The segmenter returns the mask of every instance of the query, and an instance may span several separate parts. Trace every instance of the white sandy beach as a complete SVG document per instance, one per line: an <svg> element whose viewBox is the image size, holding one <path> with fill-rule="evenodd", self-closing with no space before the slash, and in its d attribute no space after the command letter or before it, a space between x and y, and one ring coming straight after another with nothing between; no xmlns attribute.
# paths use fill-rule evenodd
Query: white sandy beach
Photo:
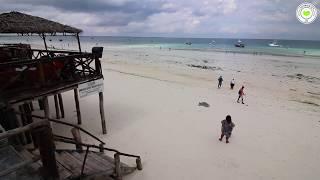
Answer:
<svg viewBox="0 0 320 180"><path fill-rule="evenodd" d="M102 136L98 105L98 94L80 99L80 103L82 111L83 127L93 132L105 141L108 147L115 148L122 152L141 155L144 167L143 171L138 171L124 178L130 180L162 180L166 179L179 180L211 179L266 180L274 179L283 180L299 180L304 179L315 180L320 177L319 165L320 159L319 151L320 147L320 89L317 78L314 83L309 83L300 79L287 77L298 73L319 78L319 59L308 59L271 56L261 56L234 54L177 51L155 52L147 56L139 51L110 50L103 60L105 111L107 119L108 134ZM203 59L214 59L207 64L223 69L214 71L188 67L171 62L167 63L159 63L159 61L177 59L183 59L185 54ZM229 144L217 140L220 135L221 122L227 114L231 115L236 126ZM64 121L76 122L76 114L73 99L73 92L63 94L65 101L67 116ZM245 85L245 105L236 103L237 93L241 85ZM222 89L217 89L217 77L222 74L225 80ZM70 136L67 129L55 125L53 130ZM236 80L236 86L234 90L229 90L229 83L233 76ZM209 108L201 107L197 104L204 101L210 104ZM134 165L135 159L122 159L129 164ZM82 137L87 142L94 142L90 138ZM53 118L55 110L51 110Z"/></svg>

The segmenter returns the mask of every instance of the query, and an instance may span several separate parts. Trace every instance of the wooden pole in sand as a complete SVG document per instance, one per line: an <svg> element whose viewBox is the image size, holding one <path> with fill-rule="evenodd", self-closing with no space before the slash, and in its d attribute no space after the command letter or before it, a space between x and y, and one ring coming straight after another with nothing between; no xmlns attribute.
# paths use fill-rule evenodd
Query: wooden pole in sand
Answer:
<svg viewBox="0 0 320 180"><path fill-rule="evenodd" d="M74 89L74 96L76 108L77 116L77 121L79 122L76 122L80 125L82 122L81 118L81 114L79 100L78 90L76 89Z"/></svg>
<svg viewBox="0 0 320 180"><path fill-rule="evenodd" d="M56 118L59 119L60 119L60 112L58 100L58 95L54 95L54 101L56 114Z"/></svg>
<svg viewBox="0 0 320 180"><path fill-rule="evenodd" d="M61 118L64 118L65 116L64 108L62 95L59 93L58 95L59 105L61 113Z"/></svg>
<svg viewBox="0 0 320 180"><path fill-rule="evenodd" d="M102 126L102 130L103 134L107 134L106 125L105 119L104 108L103 96L103 92L99 92L99 101L100 113Z"/></svg>

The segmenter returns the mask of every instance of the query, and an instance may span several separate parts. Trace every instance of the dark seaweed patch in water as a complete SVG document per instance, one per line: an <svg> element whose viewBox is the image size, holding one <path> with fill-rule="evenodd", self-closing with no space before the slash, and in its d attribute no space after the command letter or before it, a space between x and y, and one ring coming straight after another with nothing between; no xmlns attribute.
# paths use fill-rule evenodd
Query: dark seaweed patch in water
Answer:
<svg viewBox="0 0 320 180"><path fill-rule="evenodd" d="M206 102L199 102L198 106L209 107L211 106Z"/></svg>
<svg viewBox="0 0 320 180"><path fill-rule="evenodd" d="M307 94L308 93L312 95L315 95L320 96L320 93L310 92L308 90Z"/></svg>
<svg viewBox="0 0 320 180"><path fill-rule="evenodd" d="M318 107L320 106L319 104L313 102L300 100L292 100L300 103L301 103L310 105Z"/></svg>
<svg viewBox="0 0 320 180"><path fill-rule="evenodd" d="M216 70L222 70L222 68L213 66L207 66L197 65L191 64L187 64L187 66L197 68L203 69Z"/></svg>
<svg viewBox="0 0 320 180"><path fill-rule="evenodd" d="M315 83L320 83L320 78L311 76L307 76L299 73L292 75L287 75L287 77L292 78L298 79L301 80L305 80L309 82L313 83L317 82Z"/></svg>

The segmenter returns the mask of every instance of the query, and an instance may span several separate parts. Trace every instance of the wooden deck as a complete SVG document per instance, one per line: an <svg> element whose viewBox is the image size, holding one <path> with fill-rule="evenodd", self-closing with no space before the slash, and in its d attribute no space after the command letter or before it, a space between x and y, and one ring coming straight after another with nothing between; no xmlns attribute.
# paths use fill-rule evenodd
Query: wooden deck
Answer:
<svg viewBox="0 0 320 180"><path fill-rule="evenodd" d="M40 175L40 170L42 165L40 160L33 162L31 160L38 156L37 150L31 153L23 148L17 151L11 146L7 146L0 149L0 166L1 170L0 175L0 180L12 180L16 179L33 180L37 180L42 179ZM94 152L90 151L87 156L86 162L84 168L84 175L81 179L101 179L112 180L115 174L115 170L114 159L102 153L98 152ZM84 158L85 158L85 151L81 153L73 150L57 150L55 154L56 158L57 165L59 170L60 178L62 180L78 179L80 176ZM135 171L136 169L135 167L131 167L121 162L121 167L122 177ZM11 169L14 165L23 163L24 162L29 162L24 167L19 168L12 172L5 170L11 167Z"/></svg>
<svg viewBox="0 0 320 180"><path fill-rule="evenodd" d="M95 77L88 77L79 79L74 81L66 82L61 82L61 83L49 86L43 87L40 86L36 88L34 87L29 88L25 88L11 89L10 92L6 93L2 93L2 98L7 100L11 103L13 104L19 102L37 99L43 96L50 96L68 91L78 88L78 85L84 83L92 81L103 78L103 76L97 76Z"/></svg>
<svg viewBox="0 0 320 180"><path fill-rule="evenodd" d="M87 82L103 78L99 56L97 53L85 53L70 51L52 51L23 48L17 48L11 47L12 51L17 49L22 49L29 53L22 58L16 57L0 57L0 84L2 84L0 91L2 101L9 102L12 104L17 102L24 101L43 96L48 96L73 89L77 88L78 85ZM0 54L8 55L11 51L7 50L4 52L0 51Z"/></svg>

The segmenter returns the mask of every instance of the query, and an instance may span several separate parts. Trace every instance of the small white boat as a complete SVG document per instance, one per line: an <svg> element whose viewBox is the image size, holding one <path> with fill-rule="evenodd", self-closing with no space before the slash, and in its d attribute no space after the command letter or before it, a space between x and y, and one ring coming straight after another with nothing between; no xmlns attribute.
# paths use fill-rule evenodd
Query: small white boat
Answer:
<svg viewBox="0 0 320 180"><path fill-rule="evenodd" d="M272 42L268 44L270 47L280 47L280 45L275 41Z"/></svg>
<svg viewBox="0 0 320 180"><path fill-rule="evenodd" d="M243 44L241 40L237 40L239 41L235 44L234 43L235 47L244 48L245 46L244 42Z"/></svg>
<svg viewBox="0 0 320 180"><path fill-rule="evenodd" d="M215 41L213 40L208 44L214 47L215 45Z"/></svg>

